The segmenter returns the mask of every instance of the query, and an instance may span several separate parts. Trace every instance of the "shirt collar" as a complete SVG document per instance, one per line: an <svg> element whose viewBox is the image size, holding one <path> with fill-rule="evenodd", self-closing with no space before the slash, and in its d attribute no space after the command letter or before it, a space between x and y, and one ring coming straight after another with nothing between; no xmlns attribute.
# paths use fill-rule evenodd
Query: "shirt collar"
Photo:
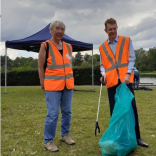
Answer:
<svg viewBox="0 0 156 156"><path fill-rule="evenodd" d="M113 42L116 41L114 42L118 42L118 35L117 35ZM107 41L108 41L108 44L112 42L109 40L109 37Z"/></svg>

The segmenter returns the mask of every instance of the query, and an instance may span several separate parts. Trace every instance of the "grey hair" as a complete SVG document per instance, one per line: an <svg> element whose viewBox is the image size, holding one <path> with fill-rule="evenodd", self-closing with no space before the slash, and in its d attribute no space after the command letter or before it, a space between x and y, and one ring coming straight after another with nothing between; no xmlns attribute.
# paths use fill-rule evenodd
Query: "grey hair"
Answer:
<svg viewBox="0 0 156 156"><path fill-rule="evenodd" d="M65 29L65 24L61 21L54 21L50 23L49 31L50 29L51 31L56 23L59 27L59 25L63 25Z"/></svg>

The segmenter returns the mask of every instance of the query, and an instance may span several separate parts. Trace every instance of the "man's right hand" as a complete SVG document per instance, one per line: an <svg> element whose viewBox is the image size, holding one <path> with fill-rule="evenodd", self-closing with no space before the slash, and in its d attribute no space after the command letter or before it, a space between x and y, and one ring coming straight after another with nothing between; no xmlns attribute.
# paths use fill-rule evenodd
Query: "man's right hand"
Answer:
<svg viewBox="0 0 156 156"><path fill-rule="evenodd" d="M101 82L105 85L107 83L106 80L106 74L105 74L100 78L100 82ZM103 83L102 81L103 79Z"/></svg>

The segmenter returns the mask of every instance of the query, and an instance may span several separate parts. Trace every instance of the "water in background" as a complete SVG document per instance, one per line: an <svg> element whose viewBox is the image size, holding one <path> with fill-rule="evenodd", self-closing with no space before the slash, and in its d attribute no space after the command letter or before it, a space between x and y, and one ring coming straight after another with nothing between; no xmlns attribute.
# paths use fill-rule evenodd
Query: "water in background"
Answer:
<svg viewBox="0 0 156 156"><path fill-rule="evenodd" d="M153 85L156 85L156 78L154 77L140 77L140 83L153 83Z"/></svg>

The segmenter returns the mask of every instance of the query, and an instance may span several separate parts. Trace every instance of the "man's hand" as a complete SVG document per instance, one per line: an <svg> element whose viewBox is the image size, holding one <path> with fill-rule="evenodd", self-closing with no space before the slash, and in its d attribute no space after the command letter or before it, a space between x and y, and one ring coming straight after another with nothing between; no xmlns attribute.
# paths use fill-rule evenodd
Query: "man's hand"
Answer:
<svg viewBox="0 0 156 156"><path fill-rule="evenodd" d="M126 74L124 78L124 80L125 84L129 84L130 78L130 74Z"/></svg>
<svg viewBox="0 0 156 156"><path fill-rule="evenodd" d="M106 74L104 74L100 79L100 83L101 81L104 85L107 83L106 80ZM102 78L103 76L103 82L102 82Z"/></svg>

